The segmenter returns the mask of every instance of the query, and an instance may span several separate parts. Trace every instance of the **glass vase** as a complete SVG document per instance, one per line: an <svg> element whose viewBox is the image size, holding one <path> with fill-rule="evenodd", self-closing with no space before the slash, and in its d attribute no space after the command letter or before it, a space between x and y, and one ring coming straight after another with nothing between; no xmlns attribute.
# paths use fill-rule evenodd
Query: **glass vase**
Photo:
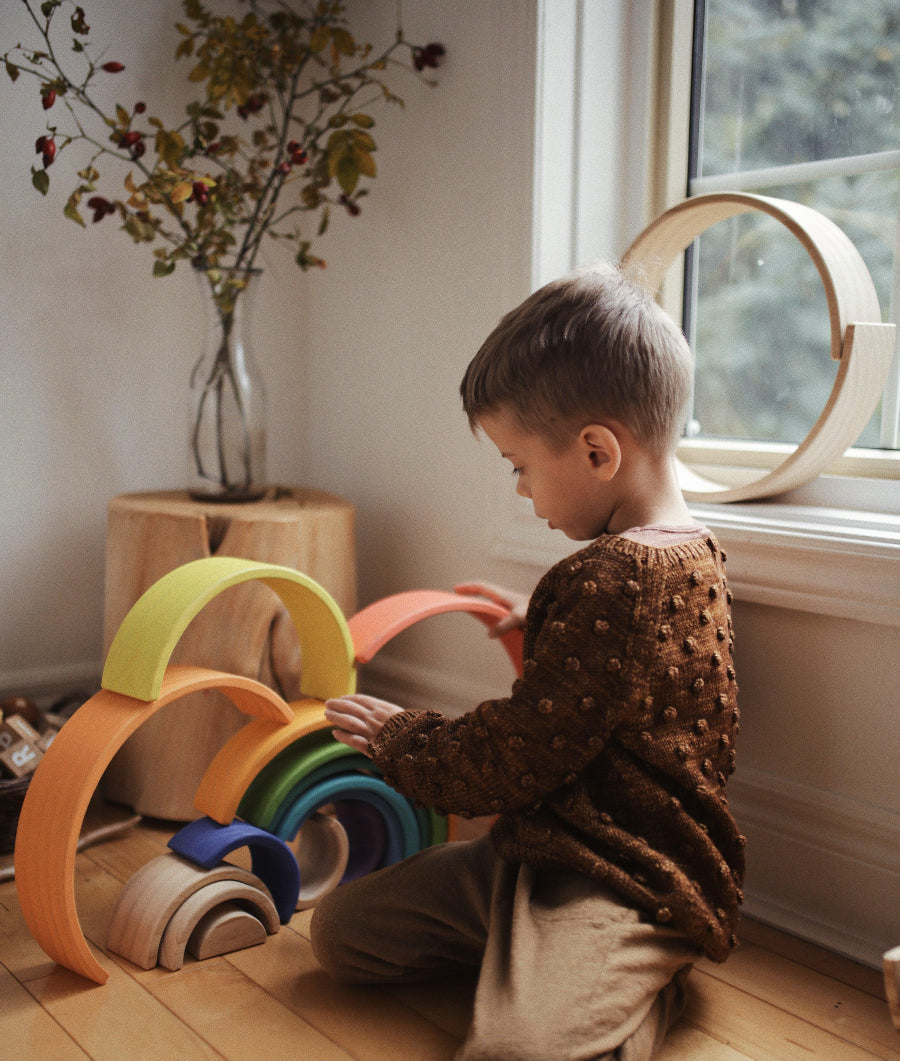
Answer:
<svg viewBox="0 0 900 1061"><path fill-rule="evenodd" d="M252 304L260 271L209 269L195 269L201 295L206 308L207 323L204 350L191 371L188 436L189 473L188 488L192 497L205 501L237 502L258 500L266 492L266 405L263 381L251 353L248 336Z"/></svg>

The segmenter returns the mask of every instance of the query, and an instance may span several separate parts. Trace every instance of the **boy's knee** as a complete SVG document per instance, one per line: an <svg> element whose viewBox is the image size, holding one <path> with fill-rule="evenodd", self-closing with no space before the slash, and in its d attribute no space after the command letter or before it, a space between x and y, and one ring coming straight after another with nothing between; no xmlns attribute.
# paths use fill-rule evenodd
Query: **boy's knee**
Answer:
<svg viewBox="0 0 900 1061"><path fill-rule="evenodd" d="M314 955L319 964L332 979L342 981L347 979L344 969L344 961L341 956L343 950L339 932L340 920L332 911L333 904L326 897L314 909L310 926L310 939Z"/></svg>

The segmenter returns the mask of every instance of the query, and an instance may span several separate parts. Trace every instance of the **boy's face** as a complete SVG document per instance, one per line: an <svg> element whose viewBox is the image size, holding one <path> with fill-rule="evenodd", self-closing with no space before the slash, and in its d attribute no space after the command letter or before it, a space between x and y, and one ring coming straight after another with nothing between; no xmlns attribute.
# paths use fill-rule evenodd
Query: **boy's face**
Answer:
<svg viewBox="0 0 900 1061"><path fill-rule="evenodd" d="M535 515L547 521L550 529L559 529L569 538L578 541L593 540L605 532L610 513L610 500L607 485L597 473L588 450L578 437L566 448L561 451L549 445L541 436L524 431L511 411L501 408L479 418L479 426L495 445L502 456L511 462L516 478L516 493L532 501Z"/></svg>

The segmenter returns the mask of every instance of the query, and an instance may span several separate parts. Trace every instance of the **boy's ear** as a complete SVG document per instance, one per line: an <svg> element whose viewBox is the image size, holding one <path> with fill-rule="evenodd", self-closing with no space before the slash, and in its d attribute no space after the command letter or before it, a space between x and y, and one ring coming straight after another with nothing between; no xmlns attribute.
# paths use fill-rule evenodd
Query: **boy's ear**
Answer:
<svg viewBox="0 0 900 1061"><path fill-rule="evenodd" d="M616 475L622 462L622 449L616 434L608 427L598 424L590 424L583 428L579 436L579 441L583 447L596 474L604 481L609 481Z"/></svg>

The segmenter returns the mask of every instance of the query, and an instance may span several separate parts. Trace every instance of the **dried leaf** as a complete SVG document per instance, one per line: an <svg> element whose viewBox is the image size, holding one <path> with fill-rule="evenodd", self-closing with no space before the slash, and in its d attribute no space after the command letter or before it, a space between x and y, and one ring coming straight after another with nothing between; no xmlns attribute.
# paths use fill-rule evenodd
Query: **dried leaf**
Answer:
<svg viewBox="0 0 900 1061"><path fill-rule="evenodd" d="M183 202L190 198L193 191L192 183L188 181L179 181L172 189L169 194L169 199L174 203Z"/></svg>
<svg viewBox="0 0 900 1061"><path fill-rule="evenodd" d="M78 211L77 207L81 199L81 190L75 190L66 202L63 213L66 217L74 221L82 227L86 227L84 220Z"/></svg>

